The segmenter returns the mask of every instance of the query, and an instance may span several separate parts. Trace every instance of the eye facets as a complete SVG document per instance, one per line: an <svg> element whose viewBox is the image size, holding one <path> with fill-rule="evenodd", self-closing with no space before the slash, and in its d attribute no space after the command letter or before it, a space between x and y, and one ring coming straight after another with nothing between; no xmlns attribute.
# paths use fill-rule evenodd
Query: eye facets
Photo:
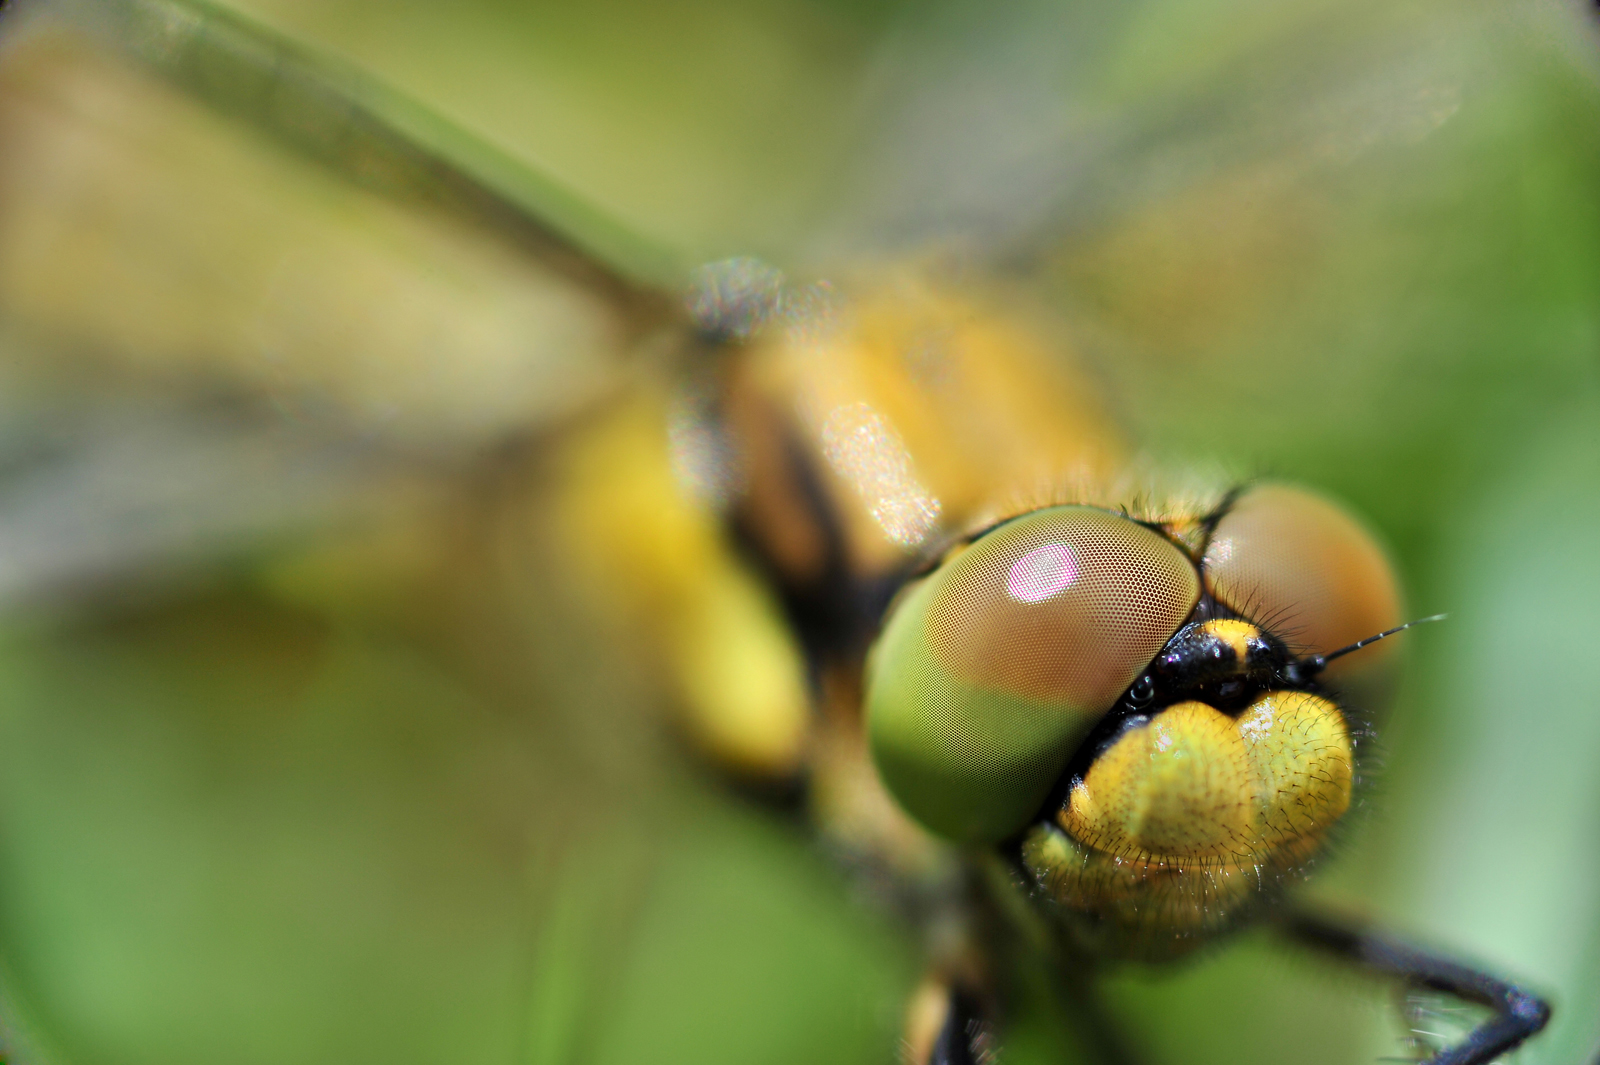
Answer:
<svg viewBox="0 0 1600 1065"><path fill-rule="evenodd" d="M1244 494L1218 525L1207 548L1203 566L1209 591L1227 607L1272 627L1300 653L1326 653L1391 627L1399 622L1399 596L1393 573L1380 547L1353 517L1326 499L1306 491L1284 485L1263 485ZM1380 644L1336 665L1338 669L1370 667L1389 653L1394 645Z"/></svg>
<svg viewBox="0 0 1600 1065"><path fill-rule="evenodd" d="M1078 568L1069 548L1063 544L1046 544L1029 552L1010 566L1007 577L1007 588L1012 597L1020 602L1037 603L1069 588L1077 578Z"/></svg>
<svg viewBox="0 0 1600 1065"><path fill-rule="evenodd" d="M886 783L904 807L935 832L963 841L996 841L1016 831L1035 813L1075 748L1190 613L1199 595L1199 578L1188 558L1162 536L1123 518L1088 507L1057 507L1030 514L986 535L908 595L891 617L868 666L867 711L873 754Z"/></svg>

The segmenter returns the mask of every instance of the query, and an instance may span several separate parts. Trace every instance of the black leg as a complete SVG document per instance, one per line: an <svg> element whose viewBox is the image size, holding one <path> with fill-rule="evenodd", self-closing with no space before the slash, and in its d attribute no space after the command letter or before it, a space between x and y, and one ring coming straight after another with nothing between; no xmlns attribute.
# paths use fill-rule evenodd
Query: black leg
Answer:
<svg viewBox="0 0 1600 1065"><path fill-rule="evenodd" d="M917 990L908 1006L901 1058L906 1065L990 1065L993 1060L993 1031L982 1003L962 985L942 976L930 975Z"/></svg>
<svg viewBox="0 0 1600 1065"><path fill-rule="evenodd" d="M1298 940L1381 973L1396 976L1413 985L1444 993L1492 1009L1495 1015L1468 1034L1464 1040L1437 1053L1425 1065L1487 1065L1540 1031L1550 1019L1550 1006L1526 990L1459 963L1380 934L1343 925L1323 917L1294 912L1285 923L1288 933Z"/></svg>
<svg viewBox="0 0 1600 1065"><path fill-rule="evenodd" d="M990 1033L976 1002L959 988L953 988L949 996L946 1015L928 1059L928 1065L987 1065Z"/></svg>
<svg viewBox="0 0 1600 1065"><path fill-rule="evenodd" d="M997 1003L987 995L974 993L965 985L927 980L908 1013L903 1059L914 1065L991 1065L1006 1060L1000 1038L1003 1026L994 1011ZM1034 1016L1031 1023L1047 1039L1062 1039L1070 1060L1094 1061L1095 1065L1134 1065L1139 1060L1131 1054L1101 1004L1092 981L1063 978L1062 972L1042 967L1027 974L1012 974L1023 979L1008 986L1011 993L1029 1001L1027 1005L1012 997L1011 1006L1022 1006L1024 1014L1043 1009L1049 1019Z"/></svg>

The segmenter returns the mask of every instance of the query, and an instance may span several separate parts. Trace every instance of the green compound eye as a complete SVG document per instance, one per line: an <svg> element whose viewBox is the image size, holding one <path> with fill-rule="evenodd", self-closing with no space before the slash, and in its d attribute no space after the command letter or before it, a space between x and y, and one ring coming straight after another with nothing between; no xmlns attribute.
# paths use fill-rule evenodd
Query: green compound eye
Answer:
<svg viewBox="0 0 1600 1065"><path fill-rule="evenodd" d="M1080 505L1037 510L985 535L906 594L891 614L867 665L866 708L871 749L880 774L900 805L936 833L964 842L995 842L1015 833L1036 812L1079 743L1185 620L1197 601L1201 585L1194 566L1180 550L1157 533L1116 515Z"/></svg>

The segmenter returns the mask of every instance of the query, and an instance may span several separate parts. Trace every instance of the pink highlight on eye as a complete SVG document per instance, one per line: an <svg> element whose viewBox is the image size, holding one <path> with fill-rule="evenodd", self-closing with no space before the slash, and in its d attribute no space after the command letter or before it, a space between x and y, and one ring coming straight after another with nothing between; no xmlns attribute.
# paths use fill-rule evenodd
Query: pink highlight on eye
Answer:
<svg viewBox="0 0 1600 1065"><path fill-rule="evenodd" d="M1072 585L1078 576L1078 566L1066 545L1046 544L1027 553L1012 564L1008 572L1007 587L1012 597L1022 602L1037 603L1058 593Z"/></svg>

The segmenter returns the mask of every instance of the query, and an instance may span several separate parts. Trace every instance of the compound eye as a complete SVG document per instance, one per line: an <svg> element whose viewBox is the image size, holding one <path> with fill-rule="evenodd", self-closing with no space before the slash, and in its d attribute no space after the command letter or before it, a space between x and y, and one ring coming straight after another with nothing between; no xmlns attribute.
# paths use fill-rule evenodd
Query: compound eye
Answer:
<svg viewBox="0 0 1600 1065"><path fill-rule="evenodd" d="M1278 634L1298 652L1324 654L1399 624L1399 597L1395 578L1386 556L1366 529L1345 511L1324 498L1301 489L1279 485L1263 485L1244 494L1218 525L1204 555L1203 569L1209 590L1220 602ZM1394 641L1385 641L1329 665L1330 678L1368 670L1392 651Z"/></svg>
<svg viewBox="0 0 1600 1065"><path fill-rule="evenodd" d="M934 831L955 840L997 842L1023 827L1044 801L1073 751L1189 615L1199 598L1199 577L1187 556L1160 535L1121 517L1087 507L1068 506L1032 512L985 535L905 594L894 609L868 663L866 707L872 752L882 778L902 806Z"/></svg>

